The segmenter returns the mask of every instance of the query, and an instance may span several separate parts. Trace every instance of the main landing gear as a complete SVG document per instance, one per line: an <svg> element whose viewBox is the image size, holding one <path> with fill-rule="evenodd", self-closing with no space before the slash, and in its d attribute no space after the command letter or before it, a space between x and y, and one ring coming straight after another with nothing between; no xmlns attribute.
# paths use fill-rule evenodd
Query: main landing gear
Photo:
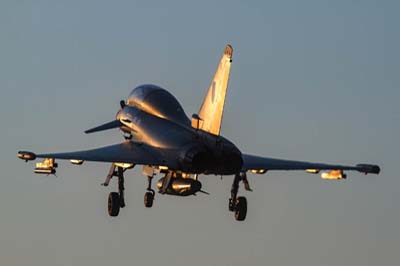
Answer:
<svg viewBox="0 0 400 266"><path fill-rule="evenodd" d="M125 190L124 185L124 172L127 170L123 168L115 165L116 164L112 164L112 165L104 183L101 185L106 186L108 186L111 179L114 176L118 177L118 192L113 192L109 193L108 202L108 214L113 217L118 216L120 209L125 207L124 190Z"/></svg>
<svg viewBox="0 0 400 266"><path fill-rule="evenodd" d="M237 194L238 194L239 186L240 181L243 181L245 189L245 190L250 191L252 191L248 182L246 173L239 173L234 176L234 178L231 191L231 197L229 200L229 210L234 213L235 218L237 221L241 221L245 220L247 213L247 200L246 198L242 196L238 197Z"/></svg>
<svg viewBox="0 0 400 266"><path fill-rule="evenodd" d="M114 176L118 177L118 192L113 192L109 193L108 202L108 214L113 217L118 216L121 208L125 208L124 187L124 172L129 168L125 168L113 163L110 169L105 181L102 185L107 187ZM234 212L234 216L237 221L241 221L245 220L247 213L247 199L242 196L238 196L239 185L242 180L245 190L252 191L251 189L245 172L235 174L232 185L231 192L231 197L229 200L229 211ZM146 208L151 208L153 205L155 192L151 187L154 176L154 173L147 173L148 181L147 191L144 196L144 204ZM166 193L171 181L172 173L168 174L162 179L162 183L160 186L160 193ZM201 191L201 183L198 188L193 182L199 182L195 179L188 183L183 183L183 184L196 191ZM187 194L173 194L174 195L181 195L185 196ZM182 182L186 179L178 180ZM189 195L195 194L193 192Z"/></svg>

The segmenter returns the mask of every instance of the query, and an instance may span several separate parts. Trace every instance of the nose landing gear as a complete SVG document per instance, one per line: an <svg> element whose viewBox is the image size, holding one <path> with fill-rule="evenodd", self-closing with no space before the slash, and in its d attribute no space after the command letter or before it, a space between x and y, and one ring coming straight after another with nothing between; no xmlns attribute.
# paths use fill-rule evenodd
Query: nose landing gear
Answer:
<svg viewBox="0 0 400 266"><path fill-rule="evenodd" d="M146 208L151 208L153 206L154 196L155 193L151 191L149 191L145 193L144 200L144 204Z"/></svg>
<svg viewBox="0 0 400 266"><path fill-rule="evenodd" d="M151 187L151 183L152 183L153 176L148 176L148 184L147 191L144 196L144 204L146 208L151 208L153 205L154 198L155 192Z"/></svg>

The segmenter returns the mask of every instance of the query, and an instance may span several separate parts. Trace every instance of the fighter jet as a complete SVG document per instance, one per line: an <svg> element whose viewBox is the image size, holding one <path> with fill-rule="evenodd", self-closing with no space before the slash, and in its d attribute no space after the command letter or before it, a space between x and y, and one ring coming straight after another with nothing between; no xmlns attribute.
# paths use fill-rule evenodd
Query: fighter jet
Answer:
<svg viewBox="0 0 400 266"><path fill-rule="evenodd" d="M199 175L213 175L218 176L229 175L234 176L228 206L229 211L233 212L236 220L241 221L245 220L247 213L247 201L245 197L238 195L239 186L242 182L246 191L251 191L247 173L264 174L268 171L279 170L304 170L309 173L318 174L321 170L323 179L339 180L347 178L344 171L354 170L366 174L370 173L379 174L380 170L379 165L363 164L358 164L354 166L286 160L262 157L243 153L235 144L224 137L220 133L226 95L232 61L233 48L227 44L199 111L189 119L179 102L170 92L156 85L141 85L132 90L126 101L122 100L120 104L120 108L116 115L115 120L85 131L86 134L117 128L123 132L124 142L95 149L63 153L37 154L26 151L18 151L18 158L27 161L43 158L42 162L37 163L34 172L40 174L55 174L57 166L56 159L69 160L74 164L79 165L86 161L106 162L112 164L103 185L108 186L112 177L117 177L118 183L118 192L109 192L108 203L108 214L113 217L118 216L120 209L125 207L124 190L124 172L136 166L142 166L142 174L148 178L148 184L144 199L144 205L148 208L152 207L156 192L152 187L152 179L158 175L157 189L159 193L184 197L206 192L202 190L202 185L199 179Z"/></svg>

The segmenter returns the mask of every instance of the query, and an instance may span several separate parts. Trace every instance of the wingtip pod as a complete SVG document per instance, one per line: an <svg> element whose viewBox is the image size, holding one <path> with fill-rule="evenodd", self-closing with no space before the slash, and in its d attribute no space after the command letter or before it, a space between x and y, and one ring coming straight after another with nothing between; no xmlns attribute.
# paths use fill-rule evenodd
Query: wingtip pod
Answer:
<svg viewBox="0 0 400 266"><path fill-rule="evenodd" d="M35 160L36 158L36 154L32 152L26 151L19 151L17 155L18 158L22 160L28 161Z"/></svg>
<svg viewBox="0 0 400 266"><path fill-rule="evenodd" d="M380 172L380 167L378 165L364 164L357 164L356 167L358 171L366 174L370 173L375 174L379 174Z"/></svg>

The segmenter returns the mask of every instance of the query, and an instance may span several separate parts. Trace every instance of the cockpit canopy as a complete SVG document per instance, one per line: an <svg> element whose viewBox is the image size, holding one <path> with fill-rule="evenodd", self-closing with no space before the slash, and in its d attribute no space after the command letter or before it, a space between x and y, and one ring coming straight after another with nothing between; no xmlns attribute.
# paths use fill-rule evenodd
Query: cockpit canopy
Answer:
<svg viewBox="0 0 400 266"><path fill-rule="evenodd" d="M127 100L127 105L134 106L148 113L152 114L156 116L170 120L180 123L189 124L190 126L190 121L186 115L182 107L179 103L174 96L164 89L155 85L148 84L139 86L132 90Z"/></svg>

